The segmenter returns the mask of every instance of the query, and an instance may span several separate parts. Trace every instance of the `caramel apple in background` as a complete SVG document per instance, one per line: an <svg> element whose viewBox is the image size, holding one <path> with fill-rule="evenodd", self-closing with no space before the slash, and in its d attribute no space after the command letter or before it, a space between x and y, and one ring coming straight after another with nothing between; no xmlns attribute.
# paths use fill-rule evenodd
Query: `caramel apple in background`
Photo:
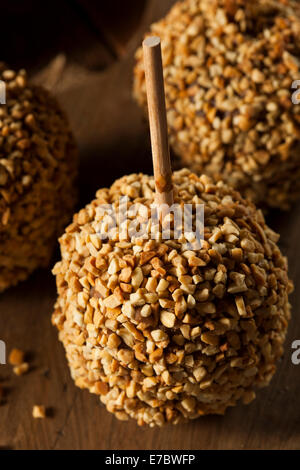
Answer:
<svg viewBox="0 0 300 470"><path fill-rule="evenodd" d="M77 151L67 118L54 97L47 91L41 87L34 86L27 82L26 72L10 70L5 64L0 63L0 78L5 86L6 104L0 104L0 292L24 279L38 267L44 267L49 264L57 239L70 219L76 197Z"/></svg>
<svg viewBox="0 0 300 470"><path fill-rule="evenodd" d="M292 104L292 83L300 78L300 10L298 2L291 0L185 0L175 4L166 17L151 25L151 34L160 35L162 42L167 114L170 144L178 158L179 167L188 167L199 175L204 173L224 181L237 189L246 197L263 207L287 209L300 197L300 106ZM136 52L136 64L134 72L134 97L143 108L147 108L142 48Z"/></svg>

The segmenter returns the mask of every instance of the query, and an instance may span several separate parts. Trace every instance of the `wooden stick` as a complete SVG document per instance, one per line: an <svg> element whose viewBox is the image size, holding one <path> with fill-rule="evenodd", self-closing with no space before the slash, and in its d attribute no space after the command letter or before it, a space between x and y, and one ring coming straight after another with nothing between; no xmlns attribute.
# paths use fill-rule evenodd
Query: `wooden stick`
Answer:
<svg viewBox="0 0 300 470"><path fill-rule="evenodd" d="M156 201L159 206L164 204L170 206L173 204L173 192L172 173L169 149L165 99L163 72L160 37L153 36L147 38L143 41L144 61L147 95L149 117L151 140L154 175L156 191Z"/></svg>

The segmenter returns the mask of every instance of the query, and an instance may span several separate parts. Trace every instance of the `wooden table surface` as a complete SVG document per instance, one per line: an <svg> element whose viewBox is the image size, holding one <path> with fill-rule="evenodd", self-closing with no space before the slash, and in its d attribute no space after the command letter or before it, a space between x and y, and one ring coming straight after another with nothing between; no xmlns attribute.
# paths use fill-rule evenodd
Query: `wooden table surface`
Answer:
<svg viewBox="0 0 300 470"><path fill-rule="evenodd" d="M249 406L239 406L228 411L224 417L208 416L183 425L161 429L138 428L134 422L118 422L100 403L97 397L75 387L70 377L62 345L58 342L56 330L49 323L56 295L55 281L49 270L41 270L34 273L29 280L0 295L0 338L6 342L8 353L14 346L26 351L31 370L20 378L13 375L11 365L0 365L0 380L7 393L0 407L0 449L233 449L300 449L300 367L291 363L291 342L300 338L300 286L299 282L300 268L299 245L300 235L300 203L289 213L273 213L268 216L268 223L281 234L281 247L289 259L291 277L295 284L295 292L291 297L293 316L289 329L284 357L270 386L258 392L258 398ZM110 185L115 178L134 171L152 172L148 131L140 111L131 98L133 54L149 24L167 11L174 0L155 0L127 2L126 22L123 1L111 2L114 8L120 9L120 19L116 20L113 8L100 7L96 0L78 0L48 3L62 15L55 25L55 39L51 41L40 24L31 21L31 32L46 35L41 41L25 40L23 35L21 55L17 52L20 45L16 37L11 46L11 57L1 57L16 66L27 64L34 80L52 89L69 115L80 150L80 207L92 198L97 188ZM32 408L36 403L48 406L50 416L43 420L32 419ZM9 29L15 11L7 11L7 25ZM26 2L28 8L38 8L39 1ZM24 21L19 20L17 31L22 35ZM43 17L49 17L49 24L53 25L50 11ZM66 24L61 18L70 19Z"/></svg>

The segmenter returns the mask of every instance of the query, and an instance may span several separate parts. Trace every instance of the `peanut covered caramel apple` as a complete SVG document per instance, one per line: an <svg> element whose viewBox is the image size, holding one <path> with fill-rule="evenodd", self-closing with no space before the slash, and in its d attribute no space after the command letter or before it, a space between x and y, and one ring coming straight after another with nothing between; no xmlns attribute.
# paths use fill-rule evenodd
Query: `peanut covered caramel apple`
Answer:
<svg viewBox="0 0 300 470"><path fill-rule="evenodd" d="M27 278L32 271L38 267L48 265L56 242L57 236L61 234L73 211L76 192L75 180L77 164L77 152L67 119L54 98L43 88L28 84L25 70L16 72L7 68L4 64L0 62L0 78L5 85L6 104L0 104L0 291L5 289Z"/></svg>
<svg viewBox="0 0 300 470"><path fill-rule="evenodd" d="M186 249L187 240L184 235L179 239L120 237L121 225L111 226L100 207L111 203L115 213L123 213L121 197L125 197L129 208L141 202L148 212L155 198L154 178L141 174L133 174L119 179L108 189L100 189L92 202L74 216L73 222L60 239L61 259L53 269L57 281L58 296L52 321L59 331L59 338L63 342L72 376L76 385L98 395L108 410L122 420L133 418L141 425L160 426L213 413L221 414L240 400L247 404L255 398L255 388L265 386L270 382L281 354L290 316L288 297L291 287L287 273L287 262L277 246L278 236L265 223L263 215L254 205L221 181L215 182L208 176L197 176L186 169L173 174L174 204L204 204L204 239L198 251ZM136 213L128 211L130 224L136 220ZM104 238L101 228L106 227L107 234Z"/></svg>
<svg viewBox="0 0 300 470"><path fill-rule="evenodd" d="M170 144L177 155L180 166L190 168L198 174L204 173L223 180L238 189L244 196L261 205L286 209L300 197L300 105L292 104L292 83L300 78L300 12L299 3L292 0L185 0L177 3L163 19L151 26L151 33L161 37L163 57L167 115ZM142 47L136 53L137 62L134 73L134 97L143 108L147 107Z"/></svg>

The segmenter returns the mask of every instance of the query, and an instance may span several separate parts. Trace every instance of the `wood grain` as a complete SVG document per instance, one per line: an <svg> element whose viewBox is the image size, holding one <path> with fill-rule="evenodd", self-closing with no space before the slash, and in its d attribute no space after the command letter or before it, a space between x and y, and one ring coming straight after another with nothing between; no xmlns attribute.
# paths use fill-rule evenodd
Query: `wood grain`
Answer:
<svg viewBox="0 0 300 470"><path fill-rule="evenodd" d="M295 283L295 291L291 298L293 314L286 343L285 355L278 366L278 370L270 386L258 392L258 398L249 406L239 406L228 411L224 417L208 416L188 424L162 429L138 428L134 422L119 422L101 406L97 397L75 387L70 377L63 349L57 338L57 332L49 322L56 296L54 278L48 270L41 270L33 274L30 279L0 296L0 338L6 342L8 351L15 346L26 351L32 370L20 378L12 374L10 366L0 365L1 385L7 388L7 395L4 403L0 406L0 448L25 449L239 449L300 449L300 367L291 363L291 342L300 338L300 286L299 282L300 270L299 246L300 232L300 203L289 213L273 213L268 216L268 223L281 234L281 247L289 259L291 276ZM142 113L131 99L133 54L150 22L166 13L172 1L150 0L148 4L139 27L128 43L125 53L119 61L114 61L103 71L89 70L81 65L82 78L72 77L70 55L62 49L66 59L66 65L61 67L52 88L69 114L72 126L79 144L81 160L80 183L80 199L78 207L82 206L93 197L97 188L110 185L115 178L133 171L144 171L152 174L151 156L148 127L143 121ZM31 415L34 404L43 404L50 408L51 416L44 420L34 420ZM40 70L36 61L32 66L32 70Z"/></svg>

